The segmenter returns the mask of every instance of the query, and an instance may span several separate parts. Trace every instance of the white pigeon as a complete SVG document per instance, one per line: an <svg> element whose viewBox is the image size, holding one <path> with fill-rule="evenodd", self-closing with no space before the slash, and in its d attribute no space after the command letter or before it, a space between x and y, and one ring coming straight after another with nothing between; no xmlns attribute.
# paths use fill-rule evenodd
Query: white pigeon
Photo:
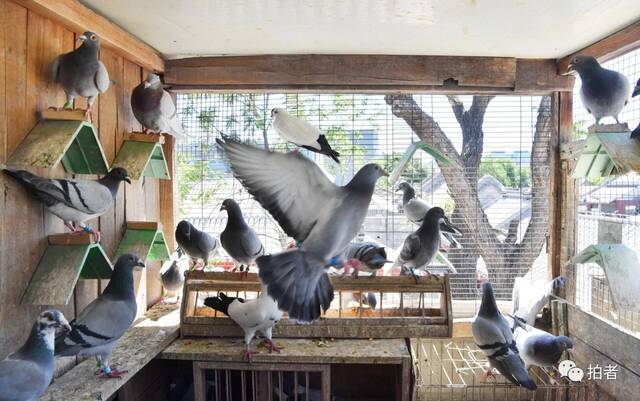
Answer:
<svg viewBox="0 0 640 401"><path fill-rule="evenodd" d="M482 301L478 312L472 322L471 328L475 343L484 353L487 357L491 366L496 369L512 383L518 386L522 386L530 390L534 390L538 387L529 376L525 368L524 363L519 354L509 321L499 311L495 299L492 286L489 282L485 282L482 287L483 292Z"/></svg>
<svg viewBox="0 0 640 401"><path fill-rule="evenodd" d="M333 159L336 163L340 163L338 157L340 156L338 152L334 151L329 144L324 134L316 127L310 124L306 121L292 116L281 108L275 108L271 110L271 116L273 119L273 127L283 139L296 145L317 153L323 154Z"/></svg>
<svg viewBox="0 0 640 401"><path fill-rule="evenodd" d="M261 332L266 338L266 345L269 353L281 351L272 340L272 329L278 323L281 318L283 313L279 310L275 301L267 293L266 288L263 288L261 294L255 299L246 301L242 298L228 297L223 293L219 293L217 297L209 297L204 300L205 305L225 314L243 329L245 335L244 339L245 345L244 355L250 362L254 353L251 351L250 344L257 332Z"/></svg>
<svg viewBox="0 0 640 401"><path fill-rule="evenodd" d="M541 286L533 283L524 277L516 277L512 293L512 300L513 308L511 314L519 319L527 325L533 326L537 315L548 302L551 295L559 288L563 287L567 281L565 277L560 276Z"/></svg>
<svg viewBox="0 0 640 401"><path fill-rule="evenodd" d="M143 127L144 132L150 130L156 133L167 133L177 138L184 138L184 133L176 111L176 107L170 94L162 88L162 83L158 75L150 73L142 83L135 87L131 94L131 106L134 115Z"/></svg>

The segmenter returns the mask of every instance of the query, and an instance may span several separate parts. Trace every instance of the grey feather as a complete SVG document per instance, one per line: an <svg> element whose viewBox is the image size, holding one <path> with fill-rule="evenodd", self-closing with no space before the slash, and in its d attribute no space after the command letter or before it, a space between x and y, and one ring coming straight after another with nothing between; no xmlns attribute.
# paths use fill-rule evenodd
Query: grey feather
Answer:
<svg viewBox="0 0 640 401"><path fill-rule="evenodd" d="M168 291L179 291L183 286L185 278L185 271L189 269L189 261L187 256L182 254L182 252L178 251L172 254L169 260L164 263L160 272L160 276L163 287Z"/></svg>
<svg viewBox="0 0 640 401"><path fill-rule="evenodd" d="M155 74L149 74L144 82L135 87L131 94L131 103L133 114L143 127L157 133L167 133L177 138L183 137L184 133L176 111L176 107L170 94L163 89L159 76Z"/></svg>
<svg viewBox="0 0 640 401"><path fill-rule="evenodd" d="M286 310L292 318L308 322L319 317L321 308L326 309L333 298L333 289L325 271L327 264L332 257L341 254L357 233L365 218L377 179L386 173L377 165L371 164L364 166L345 187L339 187L330 182L317 166L300 154L285 154L268 151L227 139L218 142L225 150L235 175L263 207L269 211L286 233L302 245L299 249L277 255L261 257L257 259L260 277L267 286L269 295L276 299L280 308Z"/></svg>
<svg viewBox="0 0 640 401"><path fill-rule="evenodd" d="M537 315L548 302L551 296L554 292L563 287L567 281L566 277L560 276L542 285L532 283L530 280L523 277L516 277L512 292L512 306L513 304L512 315L513 315L527 324L533 326Z"/></svg>
<svg viewBox="0 0 640 401"><path fill-rule="evenodd" d="M210 257L216 254L219 246L217 239L211 235L203 231L198 230L190 222L183 220L179 222L176 228L175 235L176 242L187 255L193 259L203 259L205 266Z"/></svg>
<svg viewBox="0 0 640 401"><path fill-rule="evenodd" d="M549 333L536 328L521 321L517 318L510 318L513 323L512 329L517 348L525 364L525 368L532 366L549 367L554 365L561 360L565 351L573 347L572 340L565 336L555 336Z"/></svg>
<svg viewBox="0 0 640 401"><path fill-rule="evenodd" d="M224 230L220 233L220 239L223 247L230 257L243 266L248 266L254 263L255 259L264 254L264 248L258 236L252 228L248 226L243 217L242 212L238 204L232 199L227 199L222 202L221 210L226 210L228 215L227 223Z"/></svg>
<svg viewBox="0 0 640 401"><path fill-rule="evenodd" d="M360 270L371 273L376 274L377 271L384 267L385 264L391 262L387 260L387 254L384 246L381 245L374 242L368 242L358 242L350 243L347 247L342 258L343 259L356 259L361 262L361 266Z"/></svg>

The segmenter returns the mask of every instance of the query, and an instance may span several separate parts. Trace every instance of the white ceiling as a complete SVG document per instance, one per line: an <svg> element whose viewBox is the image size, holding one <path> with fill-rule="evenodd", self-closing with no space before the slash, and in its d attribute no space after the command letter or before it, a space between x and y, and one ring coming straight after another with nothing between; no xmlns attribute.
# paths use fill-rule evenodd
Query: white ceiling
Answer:
<svg viewBox="0 0 640 401"><path fill-rule="evenodd" d="M299 0L80 0L86 5L102 14L170 58L200 55L314 54L382 54L500 56L539 58L554 58L569 54L640 19L640 1L634 0Z"/></svg>

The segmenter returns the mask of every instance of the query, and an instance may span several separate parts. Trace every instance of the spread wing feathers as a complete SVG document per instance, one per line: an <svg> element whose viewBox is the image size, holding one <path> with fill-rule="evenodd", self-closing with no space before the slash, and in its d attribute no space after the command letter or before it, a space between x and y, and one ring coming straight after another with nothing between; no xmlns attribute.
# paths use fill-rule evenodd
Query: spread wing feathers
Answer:
<svg viewBox="0 0 640 401"><path fill-rule="evenodd" d="M87 214L95 214L104 212L112 206L112 197L110 191L106 187L99 183L94 181L75 181L60 179L48 179L39 177L25 171L15 171L5 170L5 172L23 183L44 203L48 206L61 202L72 208Z"/></svg>
<svg viewBox="0 0 640 401"><path fill-rule="evenodd" d="M77 353L80 349L101 346L118 340L126 331L134 320L136 312L135 305L119 300L115 300L102 296L91 303L84 309L78 318L71 322L72 330L64 337L56 340L56 354L63 355L71 355Z"/></svg>
<svg viewBox="0 0 640 401"><path fill-rule="evenodd" d="M184 137L184 132L181 124L178 118L175 105L171 96L168 92L163 90L163 93L160 102L160 109L161 115L167 120L167 124L170 128L171 134L175 137L179 138Z"/></svg>
<svg viewBox="0 0 640 401"><path fill-rule="evenodd" d="M46 387L50 383L45 383L46 380L44 371L35 363L30 361L6 359L0 362L0 397L5 397L0 399L15 400L31 400L38 396Z"/></svg>
<svg viewBox="0 0 640 401"><path fill-rule="evenodd" d="M402 260L407 261L411 260L417 255L419 251L421 246L421 242L419 236L416 234L410 234L405 240L401 251L400 256Z"/></svg>
<svg viewBox="0 0 640 401"><path fill-rule="evenodd" d="M315 224L323 210L332 209L344 198L343 189L332 184L317 165L300 154L284 154L261 149L232 140L217 141L225 150L235 176L256 199L278 222L285 232L299 242L303 242Z"/></svg>
<svg viewBox="0 0 640 401"><path fill-rule="evenodd" d="M95 74L94 78L94 82L96 86L100 93L104 92L109 88L110 81L107 69L101 61L98 61L98 68Z"/></svg>

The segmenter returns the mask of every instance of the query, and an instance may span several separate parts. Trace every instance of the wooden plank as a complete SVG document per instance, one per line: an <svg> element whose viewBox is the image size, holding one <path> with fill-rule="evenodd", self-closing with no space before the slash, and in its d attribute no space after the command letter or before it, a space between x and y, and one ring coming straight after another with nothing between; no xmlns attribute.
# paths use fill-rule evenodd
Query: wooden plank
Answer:
<svg viewBox="0 0 640 401"><path fill-rule="evenodd" d="M40 119L57 120L65 120L86 121L85 114L85 110L76 109L74 110L57 110L48 108L44 108L40 113Z"/></svg>
<svg viewBox="0 0 640 401"><path fill-rule="evenodd" d="M38 400L43 401L81 401L101 399L106 400L113 395L147 365L178 336L179 326L179 314L175 305L158 305L148 311L145 317L128 330L115 347L110 361L112 365L117 364L120 371L127 371L120 380L104 380L95 375L95 360L91 358L74 367L71 371L56 380Z"/></svg>
<svg viewBox="0 0 640 401"><path fill-rule="evenodd" d="M340 88L362 86L383 86L388 88L405 85L416 86L442 86L445 80L456 80L459 86L514 87L516 79L516 60L512 58L479 57L418 56L365 55L264 55L266 56L201 57L166 61L165 82L172 85L207 85L236 86L252 85L290 87L315 85L319 86Z"/></svg>
<svg viewBox="0 0 640 401"><path fill-rule="evenodd" d="M569 64L574 57L578 55L589 55L597 58L600 62L604 62L619 56L640 47L640 20L625 28L575 52L562 58L558 62L558 72L561 74L567 73Z"/></svg>
<svg viewBox="0 0 640 401"><path fill-rule="evenodd" d="M283 348L281 353L268 354L264 349L257 348L258 341L254 341L254 350L259 352L252 360L257 363L289 363L342 364L348 363L359 364L401 364L406 358L410 358L409 350L404 339L375 339L371 340L345 339L328 341L323 345L318 345L318 340L304 339L276 339L276 343ZM158 358L165 359L201 361L244 362L242 352L244 345L236 339L180 339L175 341L160 354Z"/></svg>
<svg viewBox="0 0 640 401"><path fill-rule="evenodd" d="M133 230L140 230L161 231L162 227L161 223L153 221L129 221L125 224L127 228Z"/></svg>
<svg viewBox="0 0 640 401"><path fill-rule="evenodd" d="M165 136L160 134L156 134L150 133L149 134L138 132L133 132L128 135L127 140L142 142L150 142L164 144L165 142Z"/></svg>
<svg viewBox="0 0 640 401"><path fill-rule="evenodd" d="M170 180L160 180L158 184L159 186L159 202L160 220L165 228L168 235L165 236L169 249L173 251L176 247L174 235L177 216L176 209L177 211L179 198L177 195L177 182L175 174L175 140L172 136L168 136L163 147Z"/></svg>
<svg viewBox="0 0 640 401"><path fill-rule="evenodd" d="M575 78L571 76L565 76L557 74L557 66L555 60L551 59L517 59L517 67L515 91L521 93L525 93L529 91L539 92L542 91L562 91L569 92L573 90Z"/></svg>
<svg viewBox="0 0 640 401"><path fill-rule="evenodd" d="M90 233L84 233L74 234L69 233L65 234L55 234L47 236L49 245L90 245L96 242L93 237Z"/></svg>
<svg viewBox="0 0 640 401"><path fill-rule="evenodd" d="M4 27L0 31L0 135L0 165L4 164L7 156L6 151L7 138L8 134L5 86L6 68L5 64L6 33ZM5 255L6 250L4 245L6 242L5 236L10 233L6 233L6 216L8 213L6 201L6 186L5 181L9 179L5 174L0 174L0 270L5 271L4 266L8 266ZM0 335L0 359L13 348L14 344L8 343L9 347L5 347L5 340L3 335ZM5 16L8 11L6 6L7 0L0 0L0 14L4 23ZM8 280L5 279L0 281L0 299L6 299L4 297ZM4 314L0 310L0 318L5 318Z"/></svg>
<svg viewBox="0 0 640 401"><path fill-rule="evenodd" d="M54 20L73 31L80 34L84 32L88 27L100 37L102 44L112 49L128 59L140 65L158 72L164 71L164 61L154 49L104 17L91 10L79 2L72 0L13 0L17 3L43 16Z"/></svg>

